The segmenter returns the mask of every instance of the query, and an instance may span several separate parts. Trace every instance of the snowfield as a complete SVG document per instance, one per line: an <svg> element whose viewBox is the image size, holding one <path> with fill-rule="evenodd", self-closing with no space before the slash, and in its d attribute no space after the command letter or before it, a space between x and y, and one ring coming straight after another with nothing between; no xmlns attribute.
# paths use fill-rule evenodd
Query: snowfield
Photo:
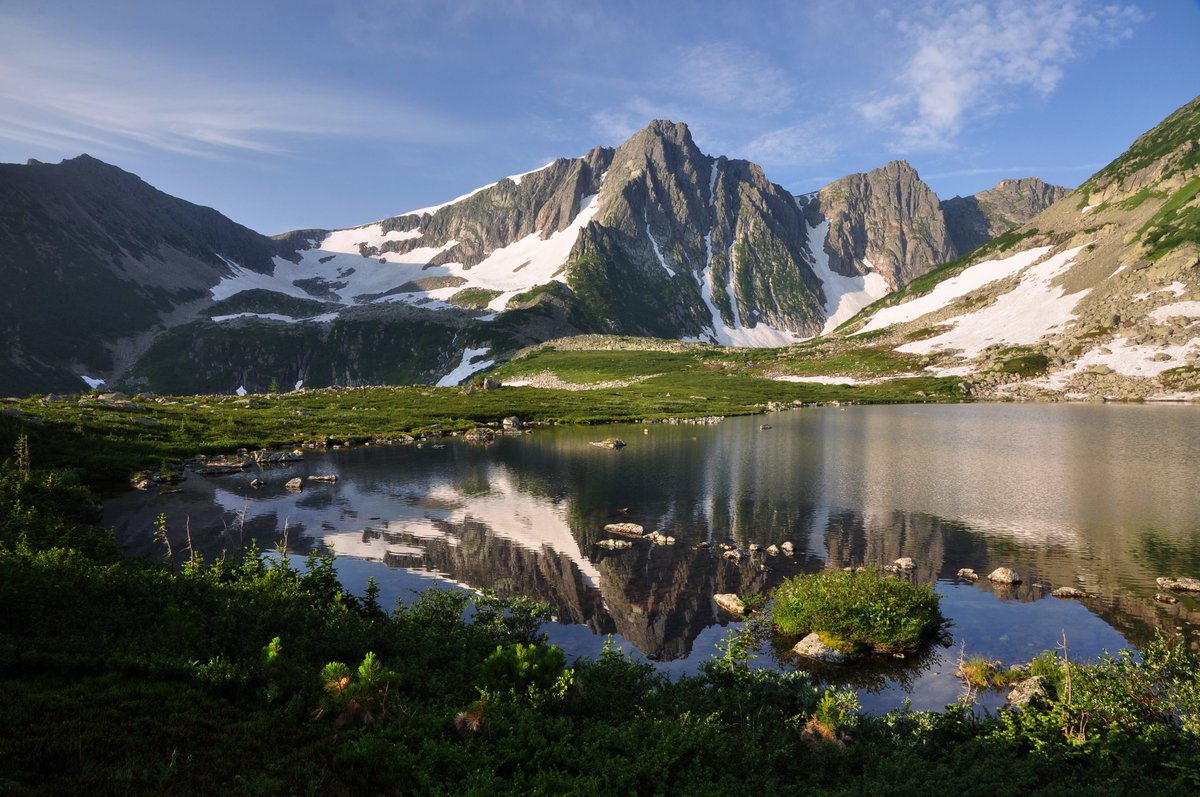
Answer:
<svg viewBox="0 0 1200 797"><path fill-rule="evenodd" d="M821 334L828 334L863 309L887 294L890 290L884 277L875 272L875 266L866 258L862 263L871 273L861 276L850 277L834 272L830 267L825 245L829 229L829 222L825 220L817 226L808 228L809 249L814 272L821 281L826 299L824 309L827 320Z"/></svg>
<svg viewBox="0 0 1200 797"><path fill-rule="evenodd" d="M1079 246L1058 253L1038 264L1025 268L1016 288L998 297L994 303L945 323L951 329L939 335L897 347L896 351L904 353L927 354L940 350L958 350L961 357L974 358L984 349L995 344L1033 344L1048 334L1059 331L1074 318L1074 307L1090 291L1086 290L1067 295L1052 283L1070 268L1076 256L1085 246ZM1014 256L1007 261L1021 262L1023 255L1048 251L1043 247ZM888 310L905 308L922 300L918 300Z"/></svg>

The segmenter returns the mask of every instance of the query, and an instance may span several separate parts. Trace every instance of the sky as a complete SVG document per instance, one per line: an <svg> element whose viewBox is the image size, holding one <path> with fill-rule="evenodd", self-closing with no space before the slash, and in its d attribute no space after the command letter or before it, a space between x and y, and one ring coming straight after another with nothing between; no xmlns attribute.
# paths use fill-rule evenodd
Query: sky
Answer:
<svg viewBox="0 0 1200 797"><path fill-rule="evenodd" d="M507 175L526 172L559 157L578 157L596 145L617 146L654 118L686 122L702 152L757 161L771 180L800 195L841 177L905 158L942 198L976 193L1005 178L1035 176L1072 188L1121 153L1133 140L1200 92L1200 0L1017 0L989 2L815 0L783 2L524 0L253 0L190 2L0 0L0 162L59 161L85 152L136 174L167 193L210 207L261 233L354 226L450 199Z"/></svg>

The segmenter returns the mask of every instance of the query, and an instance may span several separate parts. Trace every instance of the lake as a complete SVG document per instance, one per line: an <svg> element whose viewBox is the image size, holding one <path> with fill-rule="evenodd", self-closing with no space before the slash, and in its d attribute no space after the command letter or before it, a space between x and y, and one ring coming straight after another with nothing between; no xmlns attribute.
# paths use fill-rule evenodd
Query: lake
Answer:
<svg viewBox="0 0 1200 797"><path fill-rule="evenodd" d="M357 447L308 454L303 463L225 476L190 475L177 495L129 492L107 502L104 516L129 556L163 556L151 533L162 512L177 555L190 542L209 559L253 540L268 550L285 537L289 552L333 547L344 584L359 594L373 575L391 604L427 586L453 584L545 600L556 618L546 631L570 656L597 656L606 637L671 674L694 672L733 626L710 599L714 593L765 594L785 577L834 567L885 566L906 555L917 563L909 578L937 585L954 642L915 660L892 660L820 676L859 687L867 710L887 710L907 698L915 708L942 708L962 691L953 673L959 655L979 655L1015 663L1066 642L1072 660L1142 642L1159 629L1200 643L1200 601L1184 595L1173 605L1155 601L1157 576L1200 576L1200 407L1187 405L968 404L805 408L707 425L638 424L597 427L549 427L479 445L450 437L418 445ZM604 524L629 521L676 538L671 546L639 540L628 550L603 549ZM1014 568L1024 580L1017 587L958 582L956 572L968 566L984 576L999 565ZM737 563L721 557L720 545L766 547L792 541L795 555L748 554ZM298 494L284 489L288 478L336 473L337 483L306 482ZM1089 595L1080 601L1052 598L1050 589L1075 586ZM794 667L797 663L767 650L756 665ZM628 446L612 451L588 443L619 436Z"/></svg>

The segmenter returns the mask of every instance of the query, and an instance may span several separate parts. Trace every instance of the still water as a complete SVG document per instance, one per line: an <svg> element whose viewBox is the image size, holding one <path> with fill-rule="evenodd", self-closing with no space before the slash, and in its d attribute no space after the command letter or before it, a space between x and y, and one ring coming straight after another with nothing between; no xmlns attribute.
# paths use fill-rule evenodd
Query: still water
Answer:
<svg viewBox="0 0 1200 797"><path fill-rule="evenodd" d="M422 446L358 447L316 454L292 466L225 476L190 476L179 495L124 494L106 504L106 518L130 556L161 556L151 534L155 517L165 512L176 552L186 547L185 534L209 558L253 540L272 549L283 535L291 552L332 546L346 587L360 592L373 575L389 599L411 599L414 590L447 582L547 601L557 619L546 631L569 655L597 655L606 637L673 674L695 671L734 624L710 600L714 592L765 593L785 577L834 567L887 565L903 555L916 560L915 580L936 585L952 625L953 646L921 658L838 672L828 677L862 687L865 707L883 711L908 698L916 708L941 708L962 691L953 674L959 655L979 655L1015 663L1066 641L1072 658L1088 658L1144 640L1158 628L1200 642L1200 602L1185 596L1172 606L1155 602L1156 576L1200 576L1200 406L990 405L811 408L705 426L673 425L544 428L482 446L451 438ZM600 548L604 524L625 521L675 537L674 546L639 541L625 551ZM1015 588L957 582L954 575L965 566L984 574L1001 565L1017 570L1024 582ZM747 549L792 541L795 556L746 555L739 563L721 558L721 543ZM300 494L284 490L288 478L337 473L335 484L306 481ZM1048 591L1070 585L1089 593L1084 600L1056 600ZM614 435L629 444L616 452L588 444ZM762 666L797 666L769 651L759 659Z"/></svg>

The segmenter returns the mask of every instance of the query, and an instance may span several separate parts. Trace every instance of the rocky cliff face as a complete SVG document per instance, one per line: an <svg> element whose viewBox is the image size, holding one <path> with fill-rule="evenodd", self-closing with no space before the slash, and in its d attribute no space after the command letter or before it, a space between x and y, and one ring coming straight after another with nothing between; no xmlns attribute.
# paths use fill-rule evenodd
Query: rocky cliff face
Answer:
<svg viewBox="0 0 1200 797"><path fill-rule="evenodd" d="M956 251L947 231L939 200L907 162L894 161L879 169L845 177L821 189L807 205L810 219L815 223L823 219L830 224L824 247L829 256L830 269L847 277L873 271L883 276L893 290L940 264L953 259Z"/></svg>
<svg viewBox="0 0 1200 797"><path fill-rule="evenodd" d="M1047 183L1036 177L1002 180L995 187L968 197L955 197L942 203L947 228L957 256L965 255L996 237L1027 222L1068 194L1068 189Z"/></svg>

